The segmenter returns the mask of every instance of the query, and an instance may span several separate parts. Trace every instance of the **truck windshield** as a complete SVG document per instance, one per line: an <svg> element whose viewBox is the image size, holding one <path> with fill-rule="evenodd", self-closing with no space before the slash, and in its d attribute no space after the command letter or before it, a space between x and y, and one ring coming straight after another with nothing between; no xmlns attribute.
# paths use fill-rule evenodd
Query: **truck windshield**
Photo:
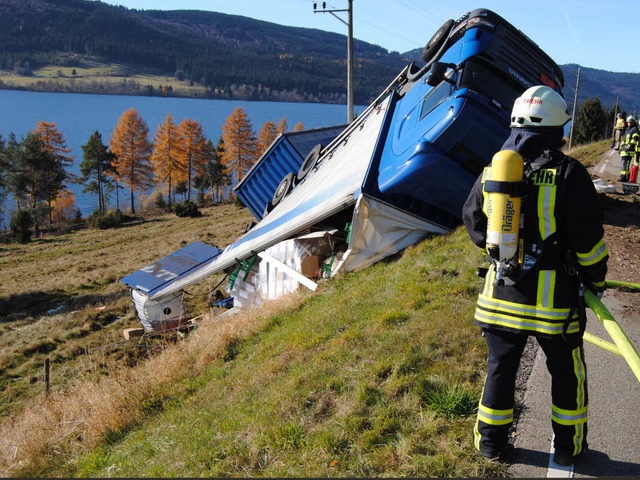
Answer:
<svg viewBox="0 0 640 480"><path fill-rule="evenodd" d="M516 98L520 95L522 90L520 86L507 80L504 75L497 71L476 61L470 60L465 63L462 73L459 88L466 88L472 91L483 95L491 99L493 103L502 108L510 109Z"/></svg>

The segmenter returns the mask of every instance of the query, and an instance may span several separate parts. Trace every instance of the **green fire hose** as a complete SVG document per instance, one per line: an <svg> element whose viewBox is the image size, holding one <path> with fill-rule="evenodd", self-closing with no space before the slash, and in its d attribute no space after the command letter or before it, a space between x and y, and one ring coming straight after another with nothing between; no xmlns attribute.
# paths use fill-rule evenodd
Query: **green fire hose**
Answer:
<svg viewBox="0 0 640 480"><path fill-rule="evenodd" d="M639 382L640 380L640 355L628 337L613 316L600 300L591 291L587 290L584 293L585 301L608 332L614 343L609 342L587 332L584 333L584 340L623 357L629 365ZM634 291L640 291L640 284L618 281L612 281L606 280L606 287L626 289Z"/></svg>

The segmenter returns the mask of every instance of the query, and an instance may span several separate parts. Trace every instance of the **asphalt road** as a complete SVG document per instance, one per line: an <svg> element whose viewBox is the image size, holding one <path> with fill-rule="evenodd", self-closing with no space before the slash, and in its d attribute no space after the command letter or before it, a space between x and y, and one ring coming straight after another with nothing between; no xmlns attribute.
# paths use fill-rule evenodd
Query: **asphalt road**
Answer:
<svg viewBox="0 0 640 480"><path fill-rule="evenodd" d="M526 384L521 390L518 400L522 407L513 436L514 450L508 458L509 466L508 475L518 478L587 478L611 476L624 476L640 478L640 382L622 357L585 341L585 354L588 372L589 406L588 438L589 452L572 467L556 466L551 460L552 445L550 381L542 351L534 347L532 342L528 354L531 361L528 367ZM640 294L606 290L602 300L637 349L640 350L640 312L624 309L626 296ZM616 178L619 174L620 160L616 152L610 150L593 171L605 172ZM594 314L589 309L587 331L611 342L609 335Z"/></svg>

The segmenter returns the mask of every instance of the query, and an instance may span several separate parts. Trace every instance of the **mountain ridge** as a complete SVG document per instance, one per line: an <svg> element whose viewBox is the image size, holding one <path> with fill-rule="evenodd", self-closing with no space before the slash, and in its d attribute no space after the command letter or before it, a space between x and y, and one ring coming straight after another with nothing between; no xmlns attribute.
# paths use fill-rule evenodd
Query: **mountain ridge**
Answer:
<svg viewBox="0 0 640 480"><path fill-rule="evenodd" d="M81 60L126 65L131 72L160 74L187 81L190 86L201 85L209 98L230 98L248 100L277 100L334 103L346 103L346 36L317 29L286 26L241 16L195 10L139 10L105 4L101 1L71 0L0 0L0 69L15 75L32 76L35 69L43 65L79 66ZM367 104L379 94L407 64L413 61L421 65L420 48L401 54L354 38L354 90L356 104ZM590 97L599 97L604 106L613 108L618 98L623 110L634 111L640 107L640 74L619 73L581 67L581 83L578 97L579 103ZM566 78L565 93L568 103L572 105L578 65L561 65Z"/></svg>

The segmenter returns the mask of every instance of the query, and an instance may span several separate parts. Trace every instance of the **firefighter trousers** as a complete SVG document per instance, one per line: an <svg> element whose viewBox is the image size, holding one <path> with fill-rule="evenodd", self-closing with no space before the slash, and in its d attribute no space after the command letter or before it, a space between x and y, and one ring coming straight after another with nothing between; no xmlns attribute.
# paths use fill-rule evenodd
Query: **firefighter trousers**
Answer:
<svg viewBox="0 0 640 480"><path fill-rule="evenodd" d="M505 448L508 441L508 434L513 422L515 384L518 367L528 338L528 334L489 329L482 329L488 346L488 371L478 410L477 420L474 430L474 442L476 449L489 456L498 456ZM588 401L586 371L582 342L575 348L564 341L560 334L553 337L535 337L546 356L546 364L551 377L552 387L552 396L551 420L554 436L554 449L572 455L578 455L586 449Z"/></svg>

